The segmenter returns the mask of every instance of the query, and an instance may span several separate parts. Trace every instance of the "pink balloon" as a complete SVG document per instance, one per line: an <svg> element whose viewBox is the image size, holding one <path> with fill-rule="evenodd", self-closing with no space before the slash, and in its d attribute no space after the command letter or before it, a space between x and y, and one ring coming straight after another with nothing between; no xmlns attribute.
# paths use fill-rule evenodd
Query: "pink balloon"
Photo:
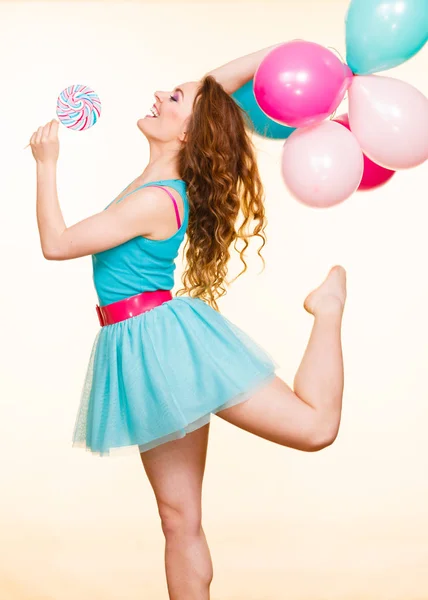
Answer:
<svg viewBox="0 0 428 600"><path fill-rule="evenodd" d="M318 44L301 40L295 40L276 47L261 62L254 76L254 95L262 111L273 120L291 127L300 127L312 125L323 120L334 112L342 100L353 79L353 75L349 67L341 62L334 53Z"/></svg>
<svg viewBox="0 0 428 600"><path fill-rule="evenodd" d="M364 163L363 177L358 188L359 191L364 191L373 189L381 186L391 179L395 172L395 171L387 169L377 164L371 160L365 155L363 153ZM334 119L334 120L344 126L350 131L349 118L347 114L344 114Z"/></svg>
<svg viewBox="0 0 428 600"><path fill-rule="evenodd" d="M419 90L407 83L393 78L375 75L355 76L349 92L349 116L350 128L358 140L364 153L374 162L386 168L395 170L415 167L428 159L428 100Z"/></svg>
<svg viewBox="0 0 428 600"><path fill-rule="evenodd" d="M363 170L363 154L357 140L353 134L338 123L328 120L308 128L298 129L291 134L284 144L282 159L282 172L285 184L293 196L299 201L309 206L319 208L325 208L341 203L355 192L361 181Z"/></svg>

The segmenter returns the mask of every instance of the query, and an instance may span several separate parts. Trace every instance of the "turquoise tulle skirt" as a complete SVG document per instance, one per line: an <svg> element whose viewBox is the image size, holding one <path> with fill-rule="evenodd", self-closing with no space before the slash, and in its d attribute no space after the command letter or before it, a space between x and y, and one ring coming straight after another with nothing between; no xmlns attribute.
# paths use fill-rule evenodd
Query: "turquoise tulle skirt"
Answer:
<svg viewBox="0 0 428 600"><path fill-rule="evenodd" d="M143 452L163 443L180 438L210 421L210 415L248 399L255 391L273 379L278 365L269 354L240 329L202 300L188 297L175 297L169 301L138 316L101 328L94 342L73 434L72 447L81 447L100 456L123 452L132 447Z"/></svg>

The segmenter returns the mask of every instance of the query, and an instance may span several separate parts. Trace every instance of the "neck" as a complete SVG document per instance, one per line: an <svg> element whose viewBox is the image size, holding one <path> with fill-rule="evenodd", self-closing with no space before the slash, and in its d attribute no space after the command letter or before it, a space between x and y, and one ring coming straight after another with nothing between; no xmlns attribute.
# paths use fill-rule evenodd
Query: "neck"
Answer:
<svg viewBox="0 0 428 600"><path fill-rule="evenodd" d="M180 177L178 170L177 158L178 150L176 143L170 145L150 143L150 156L149 161L141 176L142 179L149 181L171 179L179 179Z"/></svg>

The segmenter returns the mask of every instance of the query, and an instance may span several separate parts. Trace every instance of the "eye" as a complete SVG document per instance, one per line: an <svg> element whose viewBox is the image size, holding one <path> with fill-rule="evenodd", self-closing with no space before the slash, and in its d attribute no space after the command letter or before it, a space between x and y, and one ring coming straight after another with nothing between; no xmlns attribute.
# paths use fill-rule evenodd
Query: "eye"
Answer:
<svg viewBox="0 0 428 600"><path fill-rule="evenodd" d="M178 99L177 95L170 94L172 95L168 96L171 98L169 99L175 102L179 101L178 100Z"/></svg>

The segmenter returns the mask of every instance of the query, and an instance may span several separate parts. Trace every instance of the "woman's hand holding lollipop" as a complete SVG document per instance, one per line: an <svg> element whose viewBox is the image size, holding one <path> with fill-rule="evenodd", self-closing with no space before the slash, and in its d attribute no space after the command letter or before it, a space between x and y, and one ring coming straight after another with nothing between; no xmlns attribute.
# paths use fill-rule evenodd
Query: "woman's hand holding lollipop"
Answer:
<svg viewBox="0 0 428 600"><path fill-rule="evenodd" d="M37 131L33 133L29 144L31 147L33 156L37 163L43 164L48 163L56 164L59 156L59 140L58 135L59 121L54 119L44 126L39 127Z"/></svg>

